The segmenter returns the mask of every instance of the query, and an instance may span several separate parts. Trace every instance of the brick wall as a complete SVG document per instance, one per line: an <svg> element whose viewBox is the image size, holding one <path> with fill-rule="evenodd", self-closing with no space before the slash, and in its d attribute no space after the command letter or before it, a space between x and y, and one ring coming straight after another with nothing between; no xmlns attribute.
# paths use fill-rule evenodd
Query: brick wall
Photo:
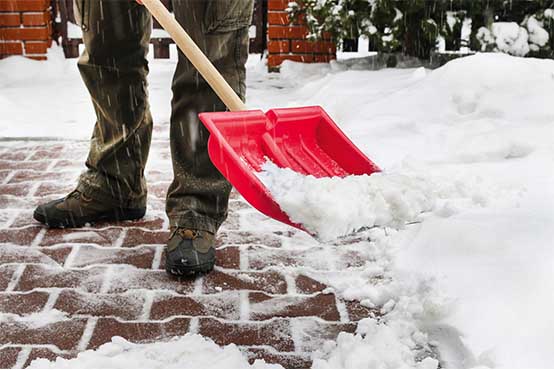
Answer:
<svg viewBox="0 0 554 370"><path fill-rule="evenodd" d="M327 62L336 58L336 45L327 36L323 41L313 42L305 40L308 31L301 18L297 23L291 25L286 10L289 0L268 0L268 68L273 71L278 70L281 63L285 60L289 60L308 63Z"/></svg>
<svg viewBox="0 0 554 370"><path fill-rule="evenodd" d="M46 53L52 42L52 26L50 0L0 0L0 59L12 55L24 55L30 58L40 60L46 59Z"/></svg>

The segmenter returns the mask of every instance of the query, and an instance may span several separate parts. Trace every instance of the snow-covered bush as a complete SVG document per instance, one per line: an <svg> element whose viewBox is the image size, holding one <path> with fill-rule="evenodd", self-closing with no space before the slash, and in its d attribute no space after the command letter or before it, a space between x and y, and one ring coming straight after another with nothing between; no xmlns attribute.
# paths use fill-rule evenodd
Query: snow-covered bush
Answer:
<svg viewBox="0 0 554 370"><path fill-rule="evenodd" d="M330 33L337 42L349 39L356 39L360 36L368 37L374 49L386 53L403 52L408 55L423 57L428 57L429 52L435 45L440 29L437 22L433 17L434 9L438 9L435 5L443 0L407 0L403 1L393 0L306 0L302 3L290 2L288 10L294 21L303 15L310 31L309 37L313 39L319 38L325 33Z"/></svg>
<svg viewBox="0 0 554 370"><path fill-rule="evenodd" d="M549 8L532 15L525 19L524 24L529 34L530 56L553 58L554 56L554 9Z"/></svg>
<svg viewBox="0 0 554 370"><path fill-rule="evenodd" d="M553 58L552 38L553 34L552 19L543 17L545 12L541 12L543 15L538 14L529 16L520 24L513 22L494 22L489 28L481 27L477 33L477 39L480 44L479 51L497 51L516 56L528 56L548 58Z"/></svg>

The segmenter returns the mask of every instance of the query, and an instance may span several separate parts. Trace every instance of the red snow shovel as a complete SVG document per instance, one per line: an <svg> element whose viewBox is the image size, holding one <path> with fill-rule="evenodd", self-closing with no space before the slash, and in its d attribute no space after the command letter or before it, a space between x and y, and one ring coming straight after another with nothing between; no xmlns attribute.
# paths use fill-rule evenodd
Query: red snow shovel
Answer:
<svg viewBox="0 0 554 370"><path fill-rule="evenodd" d="M345 135L321 107L312 107L273 109L264 114L262 110L249 110L209 60L159 0L142 0L142 2L170 35L184 54L196 68L231 112L201 113L199 117L211 134L208 143L209 156L215 166L250 204L269 217L303 230L302 226L291 221L275 201L268 190L254 173L261 171L264 163L271 161L281 168L288 168L305 175L312 175L319 178L326 177L371 174L380 170Z"/></svg>

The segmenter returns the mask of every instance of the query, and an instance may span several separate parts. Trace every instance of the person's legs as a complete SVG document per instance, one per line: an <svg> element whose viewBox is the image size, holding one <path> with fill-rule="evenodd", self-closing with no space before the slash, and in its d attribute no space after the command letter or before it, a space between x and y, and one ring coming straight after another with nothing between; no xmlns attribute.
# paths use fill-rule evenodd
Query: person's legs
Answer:
<svg viewBox="0 0 554 370"><path fill-rule="evenodd" d="M214 235L227 216L228 200L231 186L210 161L207 150L208 132L198 118L199 112L225 111L226 107L183 54L179 52L179 59L172 86L173 94L171 124L171 146L174 174L174 179L169 189L167 199L167 212L172 228L183 230L193 230L198 237L213 244ZM248 30L253 10L253 0L174 0L173 5L176 18L241 98L245 97L245 66L248 55ZM182 243L170 243L167 248L172 251L171 245L182 251ZM174 233L174 237L185 240L189 232L180 236ZM168 253L168 262L171 262L171 253ZM180 260L192 260L190 256ZM187 243L189 250L193 243Z"/></svg>
<svg viewBox="0 0 554 370"><path fill-rule="evenodd" d="M171 146L174 174L174 179L168 191L167 204L167 213L172 226L190 228L215 233L226 217L228 201L231 186L210 161L207 151L208 132L198 118L199 112L226 111L225 106L182 53L179 53L179 60L172 85L173 93L171 124ZM252 14L253 0L174 0L174 10L176 18L233 88L244 99L245 93L245 65L248 54L248 27Z"/></svg>
<svg viewBox="0 0 554 370"><path fill-rule="evenodd" d="M137 219L143 216L146 208L146 185L144 179L144 168L151 140L152 120L147 99L147 84L148 64L146 59L151 31L151 17L147 10L133 1L93 0L75 0L77 16L82 26L85 49L78 64L84 82L90 92L97 119L90 145L90 152L86 162L87 170L81 175L77 189L67 197L38 207L34 214L36 219L53 227L76 227L99 220Z"/></svg>
<svg viewBox="0 0 554 370"><path fill-rule="evenodd" d="M91 95L97 117L87 161L87 171L81 175L78 190L95 199L128 207L146 207L146 185L144 179L144 168L148 155L152 131L152 120L147 99L147 85L148 63L146 59L151 33L151 17L147 10L133 1L93 0L76 0L76 4L81 6L82 21L84 26L83 38L85 46L85 51L79 61L79 68L83 79Z"/></svg>

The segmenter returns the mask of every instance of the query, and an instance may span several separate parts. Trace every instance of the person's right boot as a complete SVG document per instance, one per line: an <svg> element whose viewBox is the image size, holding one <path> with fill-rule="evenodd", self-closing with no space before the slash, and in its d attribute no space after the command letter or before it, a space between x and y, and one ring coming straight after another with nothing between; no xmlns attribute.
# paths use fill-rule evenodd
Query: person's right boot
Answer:
<svg viewBox="0 0 554 370"><path fill-rule="evenodd" d="M52 228L76 228L102 221L106 222L132 220L136 220L142 218L145 214L147 208L124 208L110 204L102 203L86 196L77 189L64 198L52 201L38 206L34 212L34 219Z"/></svg>
<svg viewBox="0 0 554 370"><path fill-rule="evenodd" d="M166 255L165 268L168 274L175 276L186 276L209 272L214 268L215 262L215 234L206 231L196 230L181 227L173 229L169 240L166 247Z"/></svg>

